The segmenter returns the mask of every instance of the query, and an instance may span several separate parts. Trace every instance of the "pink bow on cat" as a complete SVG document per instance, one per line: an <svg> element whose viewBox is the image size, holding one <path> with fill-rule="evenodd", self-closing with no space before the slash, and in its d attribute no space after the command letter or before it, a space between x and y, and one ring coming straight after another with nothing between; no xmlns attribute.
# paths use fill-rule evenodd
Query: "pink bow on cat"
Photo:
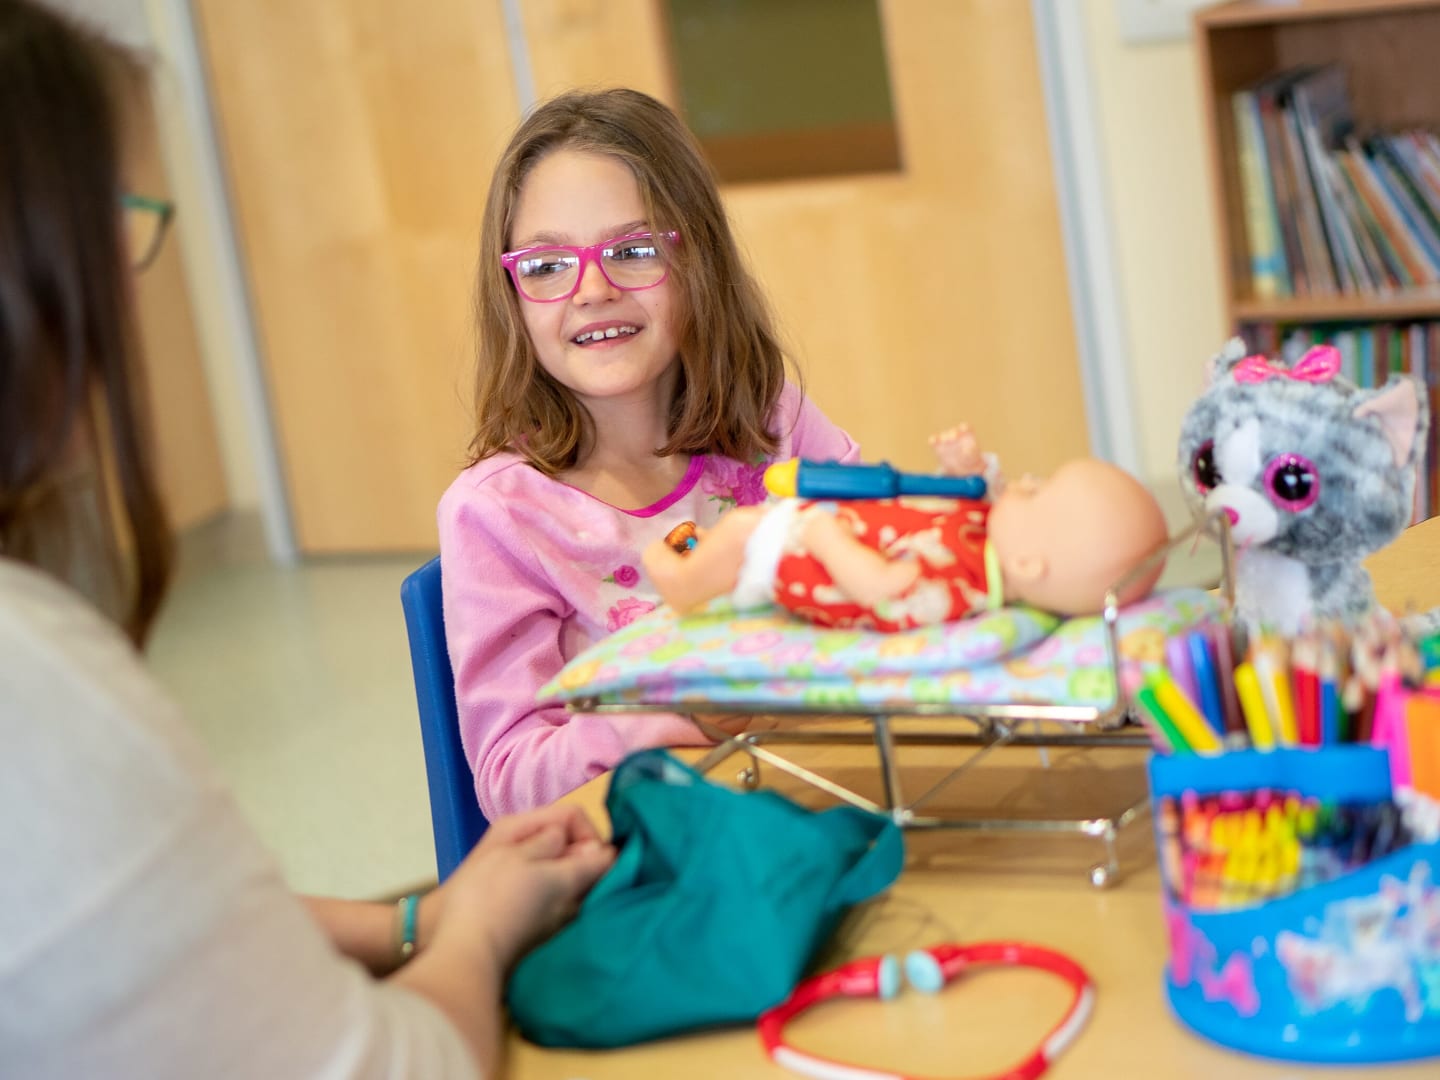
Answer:
<svg viewBox="0 0 1440 1080"><path fill-rule="evenodd" d="M1341 360L1339 351L1334 346L1317 346L1307 351L1293 367L1288 368L1271 362L1263 355L1252 355L1245 358L1236 365L1233 372L1236 381L1242 383L1258 383L1273 377L1283 377L1298 381L1317 383L1331 381L1340 370Z"/></svg>

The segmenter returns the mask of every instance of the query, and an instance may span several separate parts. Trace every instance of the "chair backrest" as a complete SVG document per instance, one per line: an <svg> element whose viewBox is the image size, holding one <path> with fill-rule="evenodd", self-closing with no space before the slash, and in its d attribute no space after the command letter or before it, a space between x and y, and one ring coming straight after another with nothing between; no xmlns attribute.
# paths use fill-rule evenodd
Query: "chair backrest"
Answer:
<svg viewBox="0 0 1440 1080"><path fill-rule="evenodd" d="M479 839L489 825L477 803L473 776L461 743L452 670L447 649L442 609L440 559L436 557L406 577L401 586L401 600L406 620L416 691L429 791L438 876L443 882Z"/></svg>

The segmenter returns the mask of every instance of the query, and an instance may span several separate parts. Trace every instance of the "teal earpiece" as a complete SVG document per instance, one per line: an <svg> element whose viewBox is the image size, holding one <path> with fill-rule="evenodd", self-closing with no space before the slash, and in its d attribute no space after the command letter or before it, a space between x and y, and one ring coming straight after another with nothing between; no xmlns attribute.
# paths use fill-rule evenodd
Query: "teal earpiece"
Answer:
<svg viewBox="0 0 1440 1080"><path fill-rule="evenodd" d="M945 986L946 977L940 963L930 951L916 950L905 955L903 962L904 982L922 993L937 993ZM881 958L877 976L877 995L883 1000L891 1000L898 996L902 986L902 963L895 954L888 954Z"/></svg>

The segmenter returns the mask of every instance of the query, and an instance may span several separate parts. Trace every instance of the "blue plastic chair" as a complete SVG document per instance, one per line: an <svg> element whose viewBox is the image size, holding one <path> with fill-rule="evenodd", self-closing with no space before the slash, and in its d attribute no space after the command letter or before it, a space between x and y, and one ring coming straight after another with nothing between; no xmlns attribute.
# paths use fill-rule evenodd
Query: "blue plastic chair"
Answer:
<svg viewBox="0 0 1440 1080"><path fill-rule="evenodd" d="M489 824L477 804L473 776L461 744L452 670L447 650L442 608L440 559L436 557L406 577L400 591L407 627L416 691L429 791L438 877L443 882L482 836Z"/></svg>

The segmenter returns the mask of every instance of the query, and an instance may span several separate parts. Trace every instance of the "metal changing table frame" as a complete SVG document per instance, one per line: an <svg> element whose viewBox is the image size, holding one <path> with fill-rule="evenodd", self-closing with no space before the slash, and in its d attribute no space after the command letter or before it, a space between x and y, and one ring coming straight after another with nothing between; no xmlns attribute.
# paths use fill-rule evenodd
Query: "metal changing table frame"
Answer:
<svg viewBox="0 0 1440 1080"><path fill-rule="evenodd" d="M914 705L882 711L781 707L764 703L727 703L710 709L690 704L689 719L718 744L695 764L705 774L738 752L750 759L739 777L747 787L757 786L762 763L848 804L888 816L905 829L952 829L976 832L1075 835L1100 839L1105 850L1102 860L1089 867L1090 881L1099 888L1114 883L1119 876L1118 832L1150 810L1148 793L1114 815L1082 818L989 818L927 814L924 806L995 751L1006 747L1059 748L1149 747L1150 739L1133 720L1132 705L1121 685L1117 598L1129 583L1147 573L1185 543L1207 538L1219 544L1221 559L1220 591L1225 603L1224 618L1233 610L1233 550L1227 518L1217 513L1175 535L1107 590L1102 616L1114 698L1102 706L1077 706L1018 703ZM769 749L770 745L871 745L877 750L883 801L879 803ZM905 796L896 752L905 745L968 747L975 752L916 797ZM759 715L870 720L871 732L792 728L730 734L713 725L707 714L751 713ZM673 702L610 702L594 697L572 700L571 710L590 712L676 711ZM940 716L969 723L967 731L897 733L895 719ZM1063 733L1041 729L1044 722L1063 722Z"/></svg>

